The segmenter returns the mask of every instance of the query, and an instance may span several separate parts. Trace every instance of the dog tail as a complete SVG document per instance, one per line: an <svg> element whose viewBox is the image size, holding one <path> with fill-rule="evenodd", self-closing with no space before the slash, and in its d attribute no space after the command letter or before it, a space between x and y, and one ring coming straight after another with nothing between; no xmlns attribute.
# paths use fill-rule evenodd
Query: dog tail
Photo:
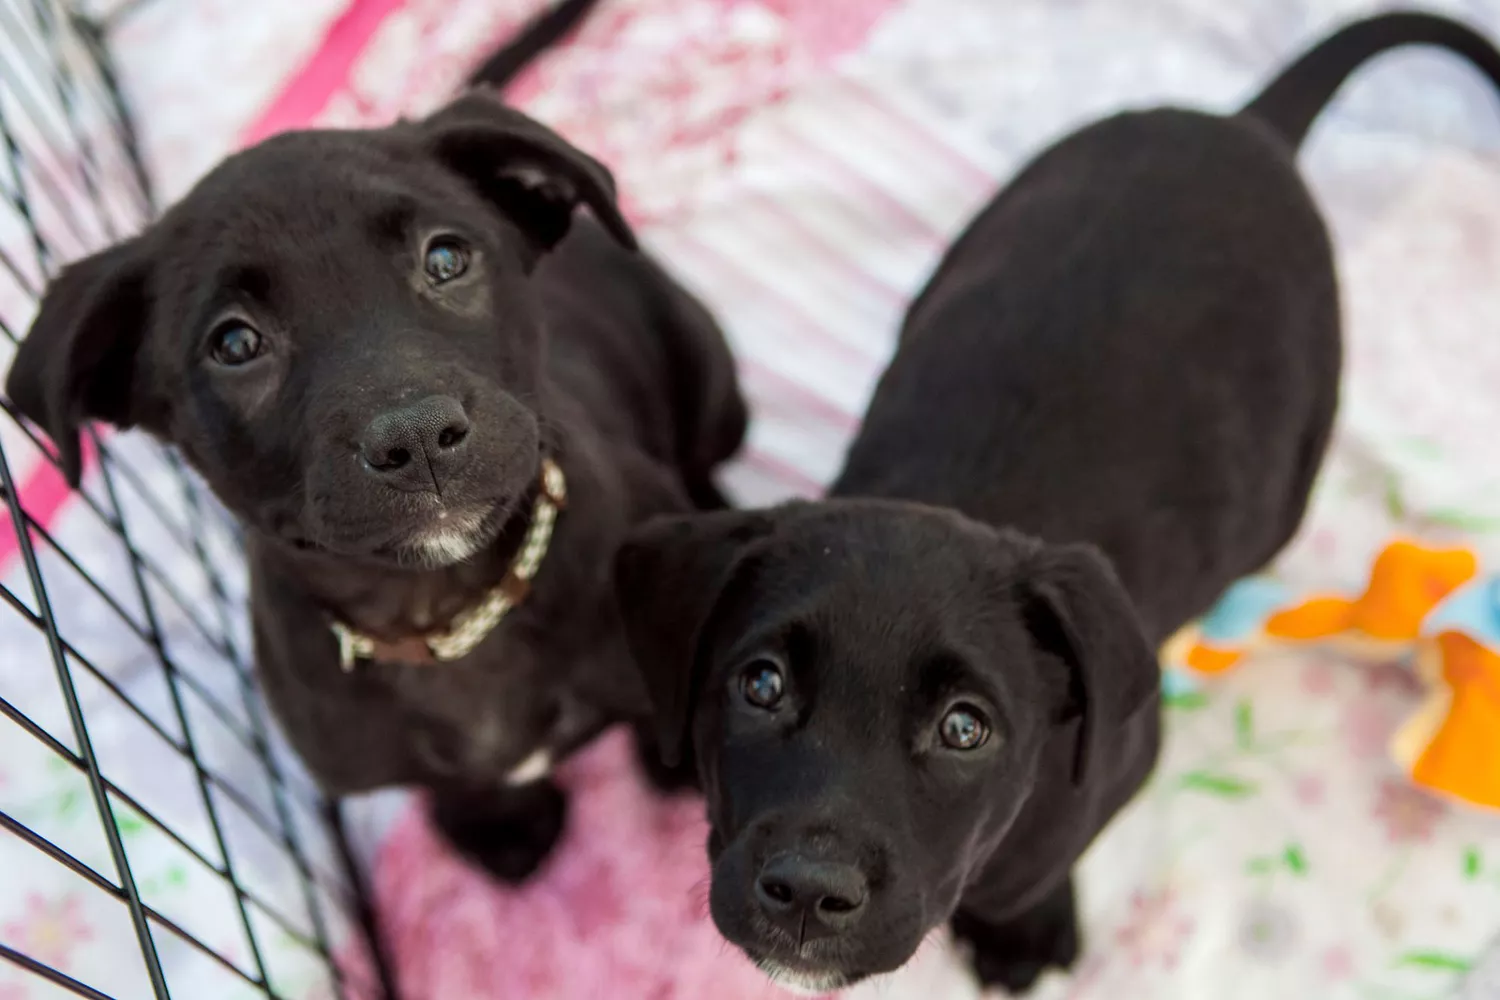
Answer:
<svg viewBox="0 0 1500 1000"><path fill-rule="evenodd" d="M486 87L500 92L540 55L564 41L597 4L599 0L560 0L539 14L523 27L520 33L491 55L470 75L467 82L470 87Z"/></svg>
<svg viewBox="0 0 1500 1000"><path fill-rule="evenodd" d="M1262 90L1241 112L1271 126L1294 147L1300 146L1315 119L1350 74L1364 62L1387 50L1408 45L1434 45L1461 55L1483 72L1500 92L1500 52L1487 38L1461 23L1435 15L1416 12L1394 12L1349 23L1305 53Z"/></svg>

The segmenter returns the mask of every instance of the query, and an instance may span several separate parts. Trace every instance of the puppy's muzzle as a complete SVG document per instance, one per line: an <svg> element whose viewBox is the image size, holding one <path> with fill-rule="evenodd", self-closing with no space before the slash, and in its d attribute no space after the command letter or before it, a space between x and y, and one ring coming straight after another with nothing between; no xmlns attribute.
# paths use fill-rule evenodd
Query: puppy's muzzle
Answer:
<svg viewBox="0 0 1500 1000"><path fill-rule="evenodd" d="M802 944L807 942L848 933L858 924L864 915L869 897L869 883L864 873L851 864L814 860L796 855L781 854L772 858L761 868L754 885L755 899L766 919Z"/></svg>
<svg viewBox="0 0 1500 1000"><path fill-rule="evenodd" d="M468 461L469 418L462 403L452 396L433 395L414 403L382 412L370 422L359 437L359 449L365 470L387 486L407 492L427 491L441 493L446 482L463 470Z"/></svg>

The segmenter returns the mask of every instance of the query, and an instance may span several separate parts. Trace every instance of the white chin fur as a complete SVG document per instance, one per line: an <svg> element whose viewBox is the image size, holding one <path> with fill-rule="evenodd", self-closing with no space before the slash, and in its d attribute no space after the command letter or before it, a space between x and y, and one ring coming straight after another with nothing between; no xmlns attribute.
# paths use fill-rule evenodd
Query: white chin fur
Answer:
<svg viewBox="0 0 1500 1000"><path fill-rule="evenodd" d="M527 785L545 778L552 770L553 761L551 752L546 749L538 749L532 753L519 764L507 773L504 780L506 785L512 787Z"/></svg>
<svg viewBox="0 0 1500 1000"><path fill-rule="evenodd" d="M480 531L484 518L478 514L445 518L438 526L424 533L412 541L411 548L428 564L435 567L449 566L464 561L478 552L483 546Z"/></svg>
<svg viewBox="0 0 1500 1000"><path fill-rule="evenodd" d="M795 970L768 959L757 963L760 970L779 988L798 995L816 997L842 989L847 985L846 978L840 973L835 972L815 973Z"/></svg>

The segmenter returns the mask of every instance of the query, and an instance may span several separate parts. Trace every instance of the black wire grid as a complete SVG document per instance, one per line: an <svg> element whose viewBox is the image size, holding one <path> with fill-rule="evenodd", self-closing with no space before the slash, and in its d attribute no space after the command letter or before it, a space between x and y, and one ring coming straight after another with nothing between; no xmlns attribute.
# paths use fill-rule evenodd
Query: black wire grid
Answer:
<svg viewBox="0 0 1500 1000"><path fill-rule="evenodd" d="M87 434L93 461L83 491L59 508L53 452L1 396L0 400L0 670L0 996L176 1000L367 1000L392 994L371 943L369 914L336 808L318 793L273 731L249 668L244 569L235 527L171 452L131 434ZM57 0L0 0L0 372L34 316L38 294L58 265L137 231L153 214L152 196L98 25Z"/></svg>

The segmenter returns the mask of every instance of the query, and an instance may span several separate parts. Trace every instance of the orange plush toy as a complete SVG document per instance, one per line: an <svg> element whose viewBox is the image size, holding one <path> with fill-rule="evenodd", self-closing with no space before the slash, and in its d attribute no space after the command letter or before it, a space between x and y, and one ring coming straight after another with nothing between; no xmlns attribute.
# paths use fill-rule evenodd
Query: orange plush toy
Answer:
<svg viewBox="0 0 1500 1000"><path fill-rule="evenodd" d="M1270 616L1264 628L1269 639L1285 641L1332 641L1359 658L1382 658L1406 654L1422 632L1426 617L1451 594L1474 577L1478 569L1476 555L1465 549L1429 549L1407 540L1390 543L1375 559L1367 589L1355 599L1327 596L1316 597Z"/></svg>
<svg viewBox="0 0 1500 1000"><path fill-rule="evenodd" d="M1466 549L1432 549L1404 539L1390 544L1375 558L1367 588L1356 598L1322 595L1298 601L1289 587L1263 577L1238 582L1205 618L1176 635L1162 652L1166 662L1205 676L1232 669L1247 652L1269 644L1309 642L1330 643L1359 659L1382 659L1409 653L1429 612L1477 573L1477 559Z"/></svg>
<svg viewBox="0 0 1500 1000"><path fill-rule="evenodd" d="M1500 578L1490 578L1463 589L1428 616L1418 646L1416 665L1430 692L1425 704L1398 732L1392 742L1392 755L1419 784L1474 805L1500 809Z"/></svg>
<svg viewBox="0 0 1500 1000"><path fill-rule="evenodd" d="M1417 784L1470 804L1500 809L1500 577L1479 579L1475 553L1463 548L1430 548L1404 539L1388 545L1375 559L1366 589L1355 598L1322 595L1297 601L1285 585L1261 578L1239 582L1204 619L1172 639L1163 651L1165 666L1183 668L1175 683L1190 684L1190 677L1223 673L1253 650L1279 644L1325 643L1357 660L1386 660L1412 655L1417 674L1429 687L1428 699L1392 739L1391 754Z"/></svg>

